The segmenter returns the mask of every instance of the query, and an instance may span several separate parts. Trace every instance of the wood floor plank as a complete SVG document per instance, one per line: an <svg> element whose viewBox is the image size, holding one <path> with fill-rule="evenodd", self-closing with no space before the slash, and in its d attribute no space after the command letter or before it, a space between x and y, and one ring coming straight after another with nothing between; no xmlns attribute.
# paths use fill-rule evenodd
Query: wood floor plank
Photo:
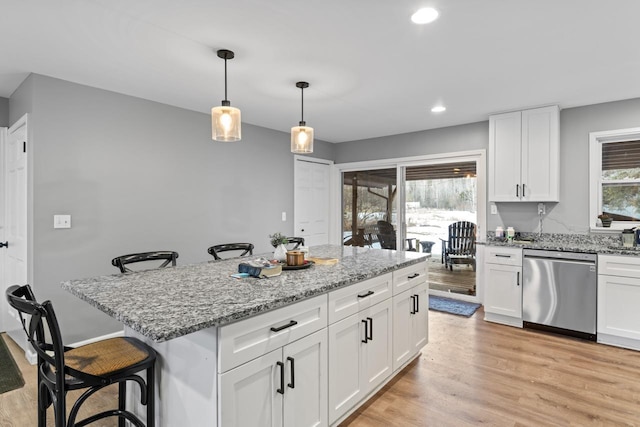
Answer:
<svg viewBox="0 0 640 427"><path fill-rule="evenodd" d="M343 422L342 427L378 426L478 426L640 426L640 352L618 348L570 338L494 324L483 320L484 314L481 308L470 318L430 311L430 340L419 359L405 369L401 376Z"/></svg>

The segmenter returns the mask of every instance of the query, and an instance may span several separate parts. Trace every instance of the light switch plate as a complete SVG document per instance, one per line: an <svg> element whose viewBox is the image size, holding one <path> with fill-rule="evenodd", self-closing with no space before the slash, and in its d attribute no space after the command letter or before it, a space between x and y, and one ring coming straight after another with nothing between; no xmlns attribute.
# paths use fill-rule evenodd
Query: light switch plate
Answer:
<svg viewBox="0 0 640 427"><path fill-rule="evenodd" d="M71 215L54 215L54 228L71 228Z"/></svg>
<svg viewBox="0 0 640 427"><path fill-rule="evenodd" d="M283 222L286 221L286 213L287 212L283 211L281 217Z"/></svg>

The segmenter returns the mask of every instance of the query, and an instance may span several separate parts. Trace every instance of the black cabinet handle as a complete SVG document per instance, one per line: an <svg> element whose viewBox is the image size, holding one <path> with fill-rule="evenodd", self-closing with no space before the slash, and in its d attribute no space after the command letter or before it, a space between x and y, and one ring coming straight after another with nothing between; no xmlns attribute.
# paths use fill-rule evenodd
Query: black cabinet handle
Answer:
<svg viewBox="0 0 640 427"><path fill-rule="evenodd" d="M367 317L367 319L369 322L369 334L370 334L367 338L372 341L373 339L373 319L369 317Z"/></svg>
<svg viewBox="0 0 640 427"><path fill-rule="evenodd" d="M8 242L8 241L4 242L0 242L0 248L4 247L8 248L9 247Z"/></svg>
<svg viewBox="0 0 640 427"><path fill-rule="evenodd" d="M362 343L368 343L368 334L367 330L368 328L368 324L367 320L364 320L364 319L360 321L365 324L365 336L364 340L361 340Z"/></svg>
<svg viewBox="0 0 640 427"><path fill-rule="evenodd" d="M519 197L519 184L516 184L516 197Z"/></svg>
<svg viewBox="0 0 640 427"><path fill-rule="evenodd" d="M278 332L280 331L291 327L297 325L297 321L291 320L289 323L279 327L271 327L270 330L274 332Z"/></svg>
<svg viewBox="0 0 640 427"><path fill-rule="evenodd" d="M420 276L420 274L418 273L416 273L412 275L407 277L408 279L412 279Z"/></svg>
<svg viewBox="0 0 640 427"><path fill-rule="evenodd" d="M501 254L495 254L495 257L506 258L511 258L511 255Z"/></svg>
<svg viewBox="0 0 640 427"><path fill-rule="evenodd" d="M522 184L522 197L525 197L525 184Z"/></svg>
<svg viewBox="0 0 640 427"><path fill-rule="evenodd" d="M411 309L410 314L415 314L415 295L412 295L410 296L411 300Z"/></svg>
<svg viewBox="0 0 640 427"><path fill-rule="evenodd" d="M279 361L275 363L280 367L280 389L279 387L276 391L281 394L284 394L284 363L283 363Z"/></svg>
<svg viewBox="0 0 640 427"><path fill-rule="evenodd" d="M290 383L289 382L288 387L294 389L295 387L295 362L294 358L290 357L287 357L287 361L289 361L291 366Z"/></svg>
<svg viewBox="0 0 640 427"><path fill-rule="evenodd" d="M417 313L419 312L419 295L417 294L413 296L415 296L415 307L414 312Z"/></svg>
<svg viewBox="0 0 640 427"><path fill-rule="evenodd" d="M366 293L361 295L359 294L357 295L359 299L360 298L364 298L374 294L374 291L371 290Z"/></svg>
<svg viewBox="0 0 640 427"><path fill-rule="evenodd" d="M517 286L520 286L520 272L517 272Z"/></svg>

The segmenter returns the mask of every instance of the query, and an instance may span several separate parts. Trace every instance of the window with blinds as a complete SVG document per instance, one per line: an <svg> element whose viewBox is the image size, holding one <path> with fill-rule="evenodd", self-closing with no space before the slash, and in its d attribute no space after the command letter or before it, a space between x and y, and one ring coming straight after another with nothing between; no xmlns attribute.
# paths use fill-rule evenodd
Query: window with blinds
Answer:
<svg viewBox="0 0 640 427"><path fill-rule="evenodd" d="M611 142L602 142L601 169L602 201L601 199L602 212L611 215L614 221L640 221L640 139L631 141Z"/></svg>

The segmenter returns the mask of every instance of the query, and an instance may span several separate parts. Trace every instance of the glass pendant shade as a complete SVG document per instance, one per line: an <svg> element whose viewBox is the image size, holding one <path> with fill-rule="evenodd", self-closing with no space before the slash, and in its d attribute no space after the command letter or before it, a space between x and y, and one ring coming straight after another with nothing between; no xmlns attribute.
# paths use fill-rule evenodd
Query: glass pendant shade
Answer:
<svg viewBox="0 0 640 427"><path fill-rule="evenodd" d="M212 139L216 141L227 142L241 141L241 113L239 109L228 105L223 105L221 106L213 107L211 111L212 119Z"/></svg>
<svg viewBox="0 0 640 427"><path fill-rule="evenodd" d="M312 153L313 151L314 132L313 128L301 124L300 126L295 126L291 128L291 152L303 154Z"/></svg>
<svg viewBox="0 0 640 427"><path fill-rule="evenodd" d="M217 51L217 56L224 60L225 67L224 70L224 93L225 97L221 106L213 107L211 111L212 127L212 139L216 141L225 142L233 142L241 140L241 113L239 109L231 106L230 102L227 97L227 60L233 59L235 55L234 52L226 49L221 49Z"/></svg>

